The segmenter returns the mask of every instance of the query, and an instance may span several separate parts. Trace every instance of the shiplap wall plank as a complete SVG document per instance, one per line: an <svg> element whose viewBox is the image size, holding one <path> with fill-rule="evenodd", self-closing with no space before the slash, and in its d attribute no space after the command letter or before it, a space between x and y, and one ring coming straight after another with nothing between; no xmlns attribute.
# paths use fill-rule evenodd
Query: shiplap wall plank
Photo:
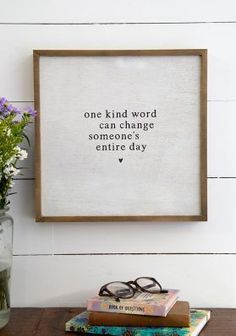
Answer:
<svg viewBox="0 0 236 336"><path fill-rule="evenodd" d="M215 176L218 177L236 177L236 157L235 153L236 135L235 127L236 123L236 102L229 101L225 102L210 102L208 105L208 176L211 177Z"/></svg>
<svg viewBox="0 0 236 336"><path fill-rule="evenodd" d="M14 245L13 254L53 254L53 246L52 233L53 227L51 223L44 225L44 223L36 223L34 219L34 194L33 181L15 181L15 185L14 190L18 193L9 197L11 201L10 213L14 219Z"/></svg>
<svg viewBox="0 0 236 336"><path fill-rule="evenodd" d="M96 295L101 285L116 280L126 281L135 279L139 276L155 276L165 288L177 288L181 290L179 298L189 301L192 307L202 306L209 307L236 307L236 293L234 289L236 280L236 270L233 266L236 262L236 256L214 255L155 255L149 256L141 255L113 255L101 256L42 256L14 257L13 264L12 289L12 306L32 307L41 306L85 306L87 297Z"/></svg>
<svg viewBox="0 0 236 336"><path fill-rule="evenodd" d="M67 0L43 0L39 1L25 0L21 0L20 5L17 6L17 1L13 0L0 0L1 9L0 16L0 22L23 22L32 23L36 22L45 23L51 22L58 23L76 23L107 22L111 23L120 22L124 23L127 22L200 22L212 21L222 22L235 20L235 0L230 0L223 1L221 0L201 0L197 1L191 0L167 0L163 1L159 0L120 0L116 2L107 0L70 0L69 5Z"/></svg>
<svg viewBox="0 0 236 336"><path fill-rule="evenodd" d="M0 70L3 78L9 78L13 80L5 80L0 82L0 90L12 100L17 101L33 101L33 76L32 53L32 49L143 49L208 48L209 52L209 61L208 96L209 100L236 100L236 64L235 60L236 44L232 43L236 34L236 24L225 25L199 24L188 25L181 24L177 25L135 25L75 26L0 26L1 45L4 46L4 50L0 54Z"/></svg>
<svg viewBox="0 0 236 336"><path fill-rule="evenodd" d="M94 223L36 223L34 219L34 212L33 181L17 181L17 188L18 194L12 197L12 202L11 213L15 220L15 230L14 253L18 255L25 254L52 254L107 253L229 253L236 253L236 208L234 205L236 197L236 179L208 179L209 197L209 217L208 222L174 223L158 223L148 222L134 223L130 222Z"/></svg>

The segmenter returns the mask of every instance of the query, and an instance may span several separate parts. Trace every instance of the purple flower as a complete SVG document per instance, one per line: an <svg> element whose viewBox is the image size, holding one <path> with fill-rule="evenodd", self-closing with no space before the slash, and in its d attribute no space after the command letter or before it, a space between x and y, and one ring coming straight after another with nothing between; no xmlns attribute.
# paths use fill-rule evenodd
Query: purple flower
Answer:
<svg viewBox="0 0 236 336"><path fill-rule="evenodd" d="M15 107L14 108L13 106L12 113L16 114L20 114L21 112L21 110L19 108Z"/></svg>
<svg viewBox="0 0 236 336"><path fill-rule="evenodd" d="M13 109L13 106L14 105L10 104L6 106L7 109L10 113Z"/></svg>
<svg viewBox="0 0 236 336"><path fill-rule="evenodd" d="M7 103L7 99L4 97L3 96L0 100L0 106L5 105L3 104Z"/></svg>
<svg viewBox="0 0 236 336"><path fill-rule="evenodd" d="M4 118L8 116L9 115L9 111L6 105L5 104L1 104L3 105L0 105L0 116Z"/></svg>
<svg viewBox="0 0 236 336"><path fill-rule="evenodd" d="M22 111L22 110L16 107L9 103L9 102L5 97L1 97L3 98L0 98L0 119L4 119L8 117L9 116L13 116L17 119L19 119L19 117L22 117L22 114L27 116L33 118L35 117L37 113L32 107L28 107Z"/></svg>
<svg viewBox="0 0 236 336"><path fill-rule="evenodd" d="M37 113L38 112L31 107L27 107L26 109L26 113L30 115L31 117L35 117Z"/></svg>
<svg viewBox="0 0 236 336"><path fill-rule="evenodd" d="M11 104L9 104L9 103L5 97L2 97L0 100L0 116L3 118L5 118L9 116L10 115L16 115L21 113L20 109L19 109L15 107Z"/></svg>

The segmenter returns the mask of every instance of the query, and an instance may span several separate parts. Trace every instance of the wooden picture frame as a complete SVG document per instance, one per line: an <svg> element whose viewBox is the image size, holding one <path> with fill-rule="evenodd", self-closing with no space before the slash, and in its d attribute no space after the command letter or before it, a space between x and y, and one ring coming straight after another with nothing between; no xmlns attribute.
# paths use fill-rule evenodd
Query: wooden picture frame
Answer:
<svg viewBox="0 0 236 336"><path fill-rule="evenodd" d="M207 221L207 50L203 49L181 50L34 50L34 83L35 107L38 112L36 120L36 190L36 221L47 222L114 221Z"/></svg>

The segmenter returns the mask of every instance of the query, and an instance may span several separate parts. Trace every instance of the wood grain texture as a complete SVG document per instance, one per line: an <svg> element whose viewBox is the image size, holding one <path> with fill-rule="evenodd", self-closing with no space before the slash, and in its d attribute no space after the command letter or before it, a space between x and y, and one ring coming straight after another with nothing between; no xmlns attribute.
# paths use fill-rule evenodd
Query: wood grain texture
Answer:
<svg viewBox="0 0 236 336"><path fill-rule="evenodd" d="M40 124L40 88L40 65L39 54L36 52L34 52L33 55L34 78L34 94L35 108L37 112L37 115L35 119L35 164L34 162L36 180L35 183L35 214L36 220L40 218L41 216L41 160L41 142L40 138L41 134L40 128L41 130Z"/></svg>
<svg viewBox="0 0 236 336"><path fill-rule="evenodd" d="M46 336L68 335L69 334L64 332L64 328L65 322L81 311L83 309L71 308L50 308L46 309L40 308L15 308L17 309L12 309L11 314L10 322L5 328L0 331L1 336L41 336L41 335ZM71 336L76 335L75 333L72 333Z"/></svg>
<svg viewBox="0 0 236 336"><path fill-rule="evenodd" d="M201 187L200 191L201 195L201 210L202 220L207 220L207 181L206 183L207 175L207 50L202 50L201 54L201 64L200 99L200 157L200 181Z"/></svg>
<svg viewBox="0 0 236 336"><path fill-rule="evenodd" d="M69 334L64 331L65 322L85 309L86 308L16 308L12 309L10 322L8 324L5 328L1 330L1 336L54 336L65 336ZM221 336L225 335L230 336L235 336L236 332L236 309L214 308L216 309L211 309L211 318L199 336ZM69 333L70 336L74 336L79 335L79 333Z"/></svg>
<svg viewBox="0 0 236 336"><path fill-rule="evenodd" d="M35 57L35 65L34 70L38 73L39 68L37 64L38 64L38 57L42 56L55 57L65 57L92 56L90 57L97 56L109 57L112 56L147 56L145 57L152 56L202 56L203 61L202 62L202 69L201 73L202 77L202 90L204 94L203 98L206 98L205 86L207 77L206 78L207 66L207 49L162 49L158 50L154 49L138 50L116 50L72 50L60 49L62 50L57 49L53 50L47 49L43 49L39 50L35 49L33 53ZM36 89L37 87L37 80L36 82Z"/></svg>

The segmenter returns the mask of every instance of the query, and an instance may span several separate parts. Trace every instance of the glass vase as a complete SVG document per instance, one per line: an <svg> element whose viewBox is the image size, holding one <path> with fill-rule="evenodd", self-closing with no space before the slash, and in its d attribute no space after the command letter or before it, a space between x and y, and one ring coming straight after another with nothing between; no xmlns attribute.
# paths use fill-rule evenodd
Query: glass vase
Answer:
<svg viewBox="0 0 236 336"><path fill-rule="evenodd" d="M10 316L10 280L12 260L13 244L13 219L7 212L10 208L0 209L0 328L2 328L8 323Z"/></svg>

